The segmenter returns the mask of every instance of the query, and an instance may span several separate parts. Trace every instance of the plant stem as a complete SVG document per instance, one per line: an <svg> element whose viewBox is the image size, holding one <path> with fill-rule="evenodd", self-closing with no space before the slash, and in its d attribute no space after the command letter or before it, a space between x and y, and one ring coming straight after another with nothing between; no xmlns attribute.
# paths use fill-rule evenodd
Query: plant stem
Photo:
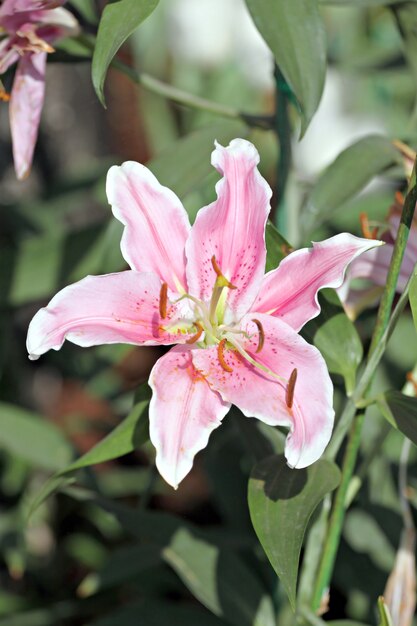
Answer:
<svg viewBox="0 0 417 626"><path fill-rule="evenodd" d="M367 365L353 395L352 400L348 403L342 416L344 420L344 426L355 414L355 402L364 397L367 393L377 366L384 352L387 341L399 316L398 307L401 301L401 311L406 302L410 281L397 306L395 311L390 320L391 312L398 279L417 200L416 173L416 163L415 163L403 209L386 283L378 311L377 318L368 354ZM355 418L351 427L342 466L342 475L341 482L337 491L329 523L328 531L319 568L312 599L312 607L315 611L319 608L322 596L330 583L340 539L346 508L346 496L350 481L353 475L359 450L364 419L364 413L360 412Z"/></svg>
<svg viewBox="0 0 417 626"><path fill-rule="evenodd" d="M133 82L156 94L182 105L192 108L202 110L227 118L241 120L251 127L256 127L268 130L274 127L275 116L264 114L252 114L241 111L236 108L211 101L177 88L162 81L144 72L139 72L124 63L119 59L115 57L111 62L111 66L128 76ZM93 51L95 44L95 37L81 35L76 39L88 49Z"/></svg>
<svg viewBox="0 0 417 626"><path fill-rule="evenodd" d="M275 112L275 131L279 145L279 157L277 164L275 194L276 194L275 203L276 221L278 229L284 236L288 235L288 227L285 209L285 191L291 164L291 131L288 108L291 92L287 83L278 66L275 66L276 101ZM274 221L274 212L270 218Z"/></svg>

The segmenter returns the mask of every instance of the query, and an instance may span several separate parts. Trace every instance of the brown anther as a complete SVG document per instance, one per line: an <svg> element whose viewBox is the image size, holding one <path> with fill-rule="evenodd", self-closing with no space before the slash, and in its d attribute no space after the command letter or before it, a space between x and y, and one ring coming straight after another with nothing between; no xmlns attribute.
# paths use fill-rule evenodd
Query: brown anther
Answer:
<svg viewBox="0 0 417 626"><path fill-rule="evenodd" d="M194 325L197 329L197 332L191 337L186 341L186 344L192 344L196 343L201 336L204 330L203 326L198 322L195 322Z"/></svg>
<svg viewBox="0 0 417 626"><path fill-rule="evenodd" d="M227 340L226 339L222 339L219 343L217 347L218 357L219 362L224 371L231 373L233 370L226 362L224 357L224 353L225 345Z"/></svg>
<svg viewBox="0 0 417 626"><path fill-rule="evenodd" d="M237 287L230 282L223 274L216 260L215 256L214 254L211 258L212 267L221 283L224 283L220 285L222 286L226 286L230 289L236 289Z"/></svg>
<svg viewBox="0 0 417 626"><path fill-rule="evenodd" d="M368 239L375 239L377 236L378 232L378 228L376 227L371 230L369 224L369 220L367 215L365 212L361 212L359 216L360 223L363 236Z"/></svg>
<svg viewBox="0 0 417 626"><path fill-rule="evenodd" d="M167 317L168 289L167 283L163 282L161 286L160 292L159 307L159 313L161 318L163 319Z"/></svg>
<svg viewBox="0 0 417 626"><path fill-rule="evenodd" d="M295 387L297 379L297 370L295 367L291 373L287 384L285 400L288 408L292 408L293 404Z"/></svg>
<svg viewBox="0 0 417 626"><path fill-rule="evenodd" d="M2 88L0 91L0 101L7 102L11 101L10 100L11 95L4 90Z"/></svg>
<svg viewBox="0 0 417 626"><path fill-rule="evenodd" d="M265 337L263 326L259 320L257 319L252 319L252 322L255 323L258 329L259 333L258 340L258 344L257 348L255 352L258 353L261 351L264 345Z"/></svg>

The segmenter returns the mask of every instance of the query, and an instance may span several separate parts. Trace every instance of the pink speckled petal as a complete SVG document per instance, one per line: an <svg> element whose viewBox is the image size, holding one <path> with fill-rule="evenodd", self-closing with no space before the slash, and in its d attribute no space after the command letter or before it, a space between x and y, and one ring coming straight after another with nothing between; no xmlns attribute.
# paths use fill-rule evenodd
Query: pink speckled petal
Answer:
<svg viewBox="0 0 417 626"><path fill-rule="evenodd" d="M211 389L207 382L195 369L192 362L191 353L196 351L203 352L205 350L192 350L176 346L160 359L156 363L151 373L149 383L153 390L153 394L149 409L150 437L157 451L156 464L160 473L167 482L175 488L190 471L196 454L206 446L211 432L220 425L222 419L231 406L222 400L219 394Z"/></svg>
<svg viewBox="0 0 417 626"><path fill-rule="evenodd" d="M250 315L244 317L240 327L249 333L250 339L240 340L242 345L253 359L276 374L288 380L295 367L298 371L292 408L288 407L286 401L287 381L280 381L251 364L237 352L231 349L224 350L225 363L234 370L228 373L220 365L216 347L193 353L193 361L196 368L220 394L225 401L235 404L247 417L255 417L270 425L280 425L289 427L290 431L286 441L285 453L289 466L300 468L310 465L321 456L331 436L334 418L334 412L332 407L333 387L323 358L318 350L309 344L289 326L284 322L274 317L257 313L256 318L262 325L265 335L264 346L260 352L256 353L259 335L258 328Z"/></svg>
<svg viewBox="0 0 417 626"><path fill-rule="evenodd" d="M179 199L170 189L163 187L146 167L136 162L128 161L119 166L114 166L109 170L107 178L107 196L114 214L125 226L121 244L122 254L133 270L154 272L174 290L185 290L185 257L184 248L190 227L187 214Z"/></svg>
<svg viewBox="0 0 417 626"><path fill-rule="evenodd" d="M224 177L216 184L217 200L199 212L186 246L187 262L187 279L190 292L194 295L205 300L209 300L216 278L211 261L213 254L223 274L237 289L228 291L228 303L236 319L248 311L256 297L265 268L266 253L264 235L266 221L270 206L271 189L260 174L257 168L259 157L257 150L251 143L242 139L234 139L227 148L217 144L212 156L212 164Z"/></svg>
<svg viewBox="0 0 417 626"><path fill-rule="evenodd" d="M317 299L317 294L320 289L327 287L337 288L342 285L347 267L356 257L373 247L380 246L382 242L355 237L347 233L342 233L321 242L313 243L313 247L295 251L282 260L278 268L270 272L265 276L258 296L252 310L270 314L280 318L296 330L300 330L305 323L319 314L320 308Z"/></svg>
<svg viewBox="0 0 417 626"><path fill-rule="evenodd" d="M34 150L37 138L44 98L45 84L46 52L41 52L36 54L25 54L19 62L14 81L11 95L9 113L13 147L14 164L17 178L21 180L27 177L31 167Z"/></svg>
<svg viewBox="0 0 417 626"><path fill-rule="evenodd" d="M348 315L354 319L366 308L375 304L379 299L386 281L394 246L388 242L385 246L368 251L353 261L348 270L344 283L337 291ZM407 245L396 287L397 293L402 293L414 268L417 258L412 248ZM366 280L369 284L369 288L359 289L352 283L355 279Z"/></svg>
<svg viewBox="0 0 417 626"><path fill-rule="evenodd" d="M124 343L146 345L169 344L186 341L189 335L163 329L183 316L185 304L168 304L167 317L162 320L159 313L160 279L154 274L127 271L102 276L88 276L82 280L61 290L50 302L47 307L40 309L31 322L28 330L27 347L30 358L35 359L50 349L59 350L65 339L84 347L101 344Z"/></svg>

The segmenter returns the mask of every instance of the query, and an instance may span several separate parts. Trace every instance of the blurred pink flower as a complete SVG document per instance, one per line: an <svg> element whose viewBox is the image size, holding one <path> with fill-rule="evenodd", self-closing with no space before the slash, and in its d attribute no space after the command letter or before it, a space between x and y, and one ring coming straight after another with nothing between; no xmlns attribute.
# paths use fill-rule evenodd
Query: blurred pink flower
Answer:
<svg viewBox="0 0 417 626"><path fill-rule="evenodd" d="M390 209L385 230L378 236L386 245L368 251L350 265L345 282L338 292L348 315L353 319L368 306L376 303L379 299L385 284L401 216L404 200L401 193L396 193L395 202ZM397 292L402 293L417 261L417 217L414 217L397 284ZM362 229L365 236L374 239L381 228L377 227L370 232L366 216L361 216ZM361 279L367 282L366 286L359 288L351 285L354 279Z"/></svg>
<svg viewBox="0 0 417 626"><path fill-rule="evenodd" d="M4 0L0 7L0 36L5 35L0 41L0 76L14 63L18 63L10 98L10 121L15 169L18 179L24 179L29 173L37 137L45 90L45 74L47 54L54 51L52 44L56 39L78 32L78 23L70 12L60 7L66 0ZM9 100L8 95L3 91L1 95L3 100Z"/></svg>
<svg viewBox="0 0 417 626"><path fill-rule="evenodd" d="M216 185L217 200L200 210L192 229L183 205L173 192L161 185L147 168L133 161L112 167L107 176L107 194L115 216L125 225L120 249L132 270L101 276L90 276L64 289L36 314L29 327L27 345L30 358L35 359L50 349L58 350L66 338L81 346L120 342L143 345L178 344L157 361L149 377L153 393L149 413L151 439L157 450L156 465L167 482L176 487L191 469L195 454L206 446L210 433L219 425L233 402L247 416L253 416L272 426L282 425L289 428L285 452L289 466L302 468L318 460L327 444L333 427L332 385L324 360L318 350L297 333L307 321L318 315L317 291L323 287L339 287L342 283L346 267L357 255L380 243L343 234L288 255L276 269L264 275L266 254L264 232L270 205L271 190L258 171L259 156L252 143L235 138L226 149L217 144L212 156L212 165L224 176Z"/></svg>

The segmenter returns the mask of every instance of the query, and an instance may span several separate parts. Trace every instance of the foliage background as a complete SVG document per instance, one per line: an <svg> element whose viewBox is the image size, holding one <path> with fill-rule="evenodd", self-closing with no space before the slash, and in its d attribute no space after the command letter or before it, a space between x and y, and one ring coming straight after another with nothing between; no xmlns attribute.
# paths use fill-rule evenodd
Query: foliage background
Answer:
<svg viewBox="0 0 417 626"><path fill-rule="evenodd" d="M76 473L77 482L60 481L59 489L39 505L27 526L27 513L49 476L89 450L130 413L135 390L145 381L159 350L112 346L83 350L70 344L32 364L27 360L24 337L31 317L59 288L86 275L117 271L125 267L119 250L120 228L112 218L104 193L107 168L130 158L145 163L180 196L190 214L214 199L215 174L208 162L215 138L224 144L237 135L253 140L261 154L261 171L275 189L273 218L283 235L297 247L344 230L359 234L359 214L365 210L372 219L383 220L396 190L407 186L401 156L391 145L392 138L417 147L416 3L336 1L320 5L326 31L328 64L323 102L301 142L297 142L301 117L291 104L280 148L275 129L265 130L204 111L183 107L135 85L124 75L111 68L106 83L107 110L102 109L91 84L91 62L68 42L49 59L45 108L32 174L25 183L16 183L12 167L6 103L1 105L0 284L0 626L134 625L270 625L270 605L281 626L294 621L284 592L257 541L249 519L246 484L255 457L247 441L257 437L262 450L282 450L280 434L246 422L237 411L229 415L176 493L166 486L155 472L152 447L146 440L145 390L140 386L134 405L137 415L129 453ZM275 91L272 56L253 28L242 0L160 0L158 7L123 46L120 59L178 88L251 114L274 113ZM396 480L403 435L387 427L378 409L368 410L361 450L363 486L346 517L326 620L350 619L370 623L376 622L376 602L392 569L402 526ZM401 388L416 362L417 342L411 314L407 310L399 321L377 376L375 389ZM76 14L87 33L95 33L102 3L81 0L66 3ZM356 326L363 345L368 346L376 315L373 310L363 313ZM416 454L412 451L409 468L410 500L417 505ZM329 173L323 173L345 148L366 135L360 151L348 151ZM342 376L336 376L336 407L341 405L344 391ZM275 163L289 165L288 179ZM275 23L277 37L284 36L282 24ZM291 136L292 149L283 150ZM384 139L368 137L377 131Z"/></svg>

